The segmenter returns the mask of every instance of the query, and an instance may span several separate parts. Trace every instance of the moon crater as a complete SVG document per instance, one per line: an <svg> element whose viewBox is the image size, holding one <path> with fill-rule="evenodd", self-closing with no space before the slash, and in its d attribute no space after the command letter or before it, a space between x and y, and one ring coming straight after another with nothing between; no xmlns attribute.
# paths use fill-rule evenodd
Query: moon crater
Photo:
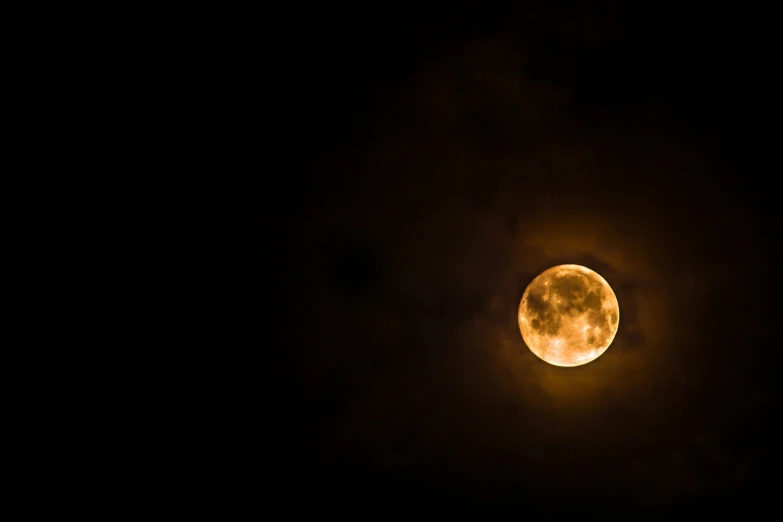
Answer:
<svg viewBox="0 0 783 522"><path fill-rule="evenodd" d="M617 332L619 324L619 306L615 295L606 280L594 271L579 265L559 265L542 272L529 284L524 293L518 311L518 322L523 339L534 354L543 360L557 366L577 366L588 363L598 357L609 347Z"/></svg>

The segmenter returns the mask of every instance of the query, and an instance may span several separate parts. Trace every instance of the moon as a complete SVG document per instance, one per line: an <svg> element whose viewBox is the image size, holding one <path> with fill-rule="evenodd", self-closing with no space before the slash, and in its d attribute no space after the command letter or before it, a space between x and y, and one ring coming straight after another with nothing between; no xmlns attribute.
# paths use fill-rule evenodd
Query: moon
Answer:
<svg viewBox="0 0 783 522"><path fill-rule="evenodd" d="M527 287L522 297L518 311L518 322L523 339L532 352L541 359L555 366L570 367L583 365L594 360L604 353L615 338L619 325L619 306L615 294L605 279L593 270L579 265L567 264L552 267L539 274Z"/></svg>

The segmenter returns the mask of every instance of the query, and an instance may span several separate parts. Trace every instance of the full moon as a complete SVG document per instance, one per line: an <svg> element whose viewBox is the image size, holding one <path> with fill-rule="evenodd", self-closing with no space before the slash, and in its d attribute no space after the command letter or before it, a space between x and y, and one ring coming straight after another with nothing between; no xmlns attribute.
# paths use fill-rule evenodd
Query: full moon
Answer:
<svg viewBox="0 0 783 522"><path fill-rule="evenodd" d="M518 322L523 339L532 352L541 359L553 365L564 367L572 367L586 364L602 355L613 341L619 327L619 306L615 294L605 279L597 273L583 266L572 264L553 266L539 274L527 287L522 297L518 311Z"/></svg>

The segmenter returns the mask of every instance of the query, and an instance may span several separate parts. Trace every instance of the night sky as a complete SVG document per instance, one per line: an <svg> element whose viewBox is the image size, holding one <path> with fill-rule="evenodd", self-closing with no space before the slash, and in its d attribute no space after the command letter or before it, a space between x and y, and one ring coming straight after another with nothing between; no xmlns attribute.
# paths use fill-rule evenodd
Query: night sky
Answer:
<svg viewBox="0 0 783 522"><path fill-rule="evenodd" d="M261 112L257 252L260 309L257 342L263 371L259 405L260 503L298 513L345 516L510 514L531 520L553 517L652 519L685 513L749 513L775 505L780 494L781 233L777 97L770 13L705 7L688 11L654 2L648 10L553 2L451 2L440 9L376 1L359 10L347 5L278 8L265 13L250 50L259 52L250 66ZM621 311L618 335L604 355L584 366L563 369L541 361L524 345L515 314L526 285L544 269L563 263L580 263L602 274L616 293Z"/></svg>

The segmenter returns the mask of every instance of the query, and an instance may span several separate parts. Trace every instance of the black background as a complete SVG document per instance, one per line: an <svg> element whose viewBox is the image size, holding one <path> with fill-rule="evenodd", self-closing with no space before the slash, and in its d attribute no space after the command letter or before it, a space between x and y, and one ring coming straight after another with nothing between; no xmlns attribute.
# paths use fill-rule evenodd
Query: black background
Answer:
<svg viewBox="0 0 783 522"><path fill-rule="evenodd" d="M258 338L264 380L258 408L261 500L294 512L349 515L509 513L532 519L564 516L634 519L709 512L747 514L775 505L780 467L778 407L780 296L777 130L779 126L772 13L749 8L652 4L632 7L563 2L451 2L435 8L382 2L364 5L292 6L260 12L261 25L249 35L249 76L261 117L257 252L260 302ZM604 275L617 294L621 310L618 337L603 356L580 368L557 368L538 360L524 345L515 318L520 297L533 277L551 265L580 262Z"/></svg>

